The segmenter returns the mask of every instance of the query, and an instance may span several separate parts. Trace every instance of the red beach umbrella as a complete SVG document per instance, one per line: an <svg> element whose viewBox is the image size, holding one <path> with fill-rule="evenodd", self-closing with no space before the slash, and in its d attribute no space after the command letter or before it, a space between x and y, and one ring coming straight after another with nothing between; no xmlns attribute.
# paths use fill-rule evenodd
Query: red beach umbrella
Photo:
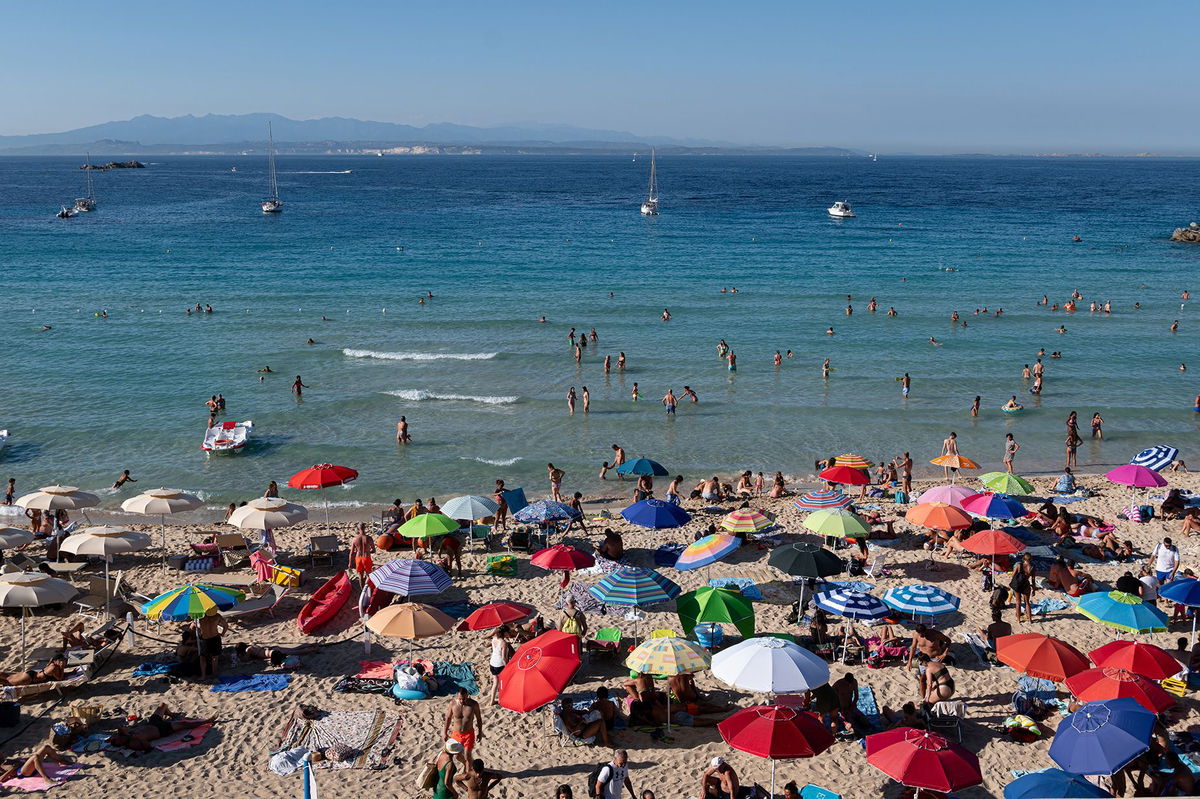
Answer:
<svg viewBox="0 0 1200 799"><path fill-rule="evenodd" d="M871 482L869 476L865 470L844 466L836 465L820 472L818 476L822 479L830 483L854 485L867 485Z"/></svg>
<svg viewBox="0 0 1200 799"><path fill-rule="evenodd" d="M717 725L722 738L734 749L771 760L771 795L774 796L775 760L813 757L827 750L834 742L833 736L816 715L786 706L772 705L750 707L738 711Z"/></svg>
<svg viewBox="0 0 1200 799"><path fill-rule="evenodd" d="M519 648L498 676L500 705L519 713L527 713L554 701L571 680L580 666L580 641L578 636L553 630L532 639Z"/></svg>
<svg viewBox="0 0 1200 799"><path fill-rule="evenodd" d="M905 727L866 736L867 761L888 776L907 786L946 793L981 784L982 777L977 756L972 752L940 735Z"/></svg>
<svg viewBox="0 0 1200 799"><path fill-rule="evenodd" d="M1075 674L1065 681L1066 687L1082 702L1109 700L1125 697L1132 698L1152 713L1158 713L1173 707L1177 700L1156 683L1144 677L1125 670L1113 668L1093 668Z"/></svg>
<svg viewBox="0 0 1200 799"><path fill-rule="evenodd" d="M352 468L326 463L315 465L294 474L288 481L288 486L295 489L308 490L317 489L323 491L325 487L341 485L355 480L358 476L358 472ZM326 523L327 527L329 523L329 503L325 498Z"/></svg>
<svg viewBox="0 0 1200 799"><path fill-rule="evenodd" d="M531 559L531 564L550 571L564 571L564 576L560 586L564 588L568 585L570 578L570 571L593 566L595 561L593 556L568 545L559 544L536 552Z"/></svg>
<svg viewBox="0 0 1200 799"><path fill-rule="evenodd" d="M1116 640L1091 651L1088 656L1097 667L1121 669L1154 680L1161 680L1179 673L1182 669L1181 663L1160 647L1142 642L1126 640Z"/></svg>
<svg viewBox="0 0 1200 799"><path fill-rule="evenodd" d="M963 549L976 554L991 556L1015 554L1027 549L1025 544L1013 536L1000 530L988 529L971 535L963 544Z"/></svg>
<svg viewBox="0 0 1200 799"><path fill-rule="evenodd" d="M458 625L457 630L462 631L473 631L491 629L526 619L534 613L533 609L522 604L511 602L493 602L478 608Z"/></svg>
<svg viewBox="0 0 1200 799"><path fill-rule="evenodd" d="M1087 657L1074 647L1058 639L1039 633L1027 633L1004 636L996 639L996 657L1004 664L1034 677L1059 682L1089 668Z"/></svg>

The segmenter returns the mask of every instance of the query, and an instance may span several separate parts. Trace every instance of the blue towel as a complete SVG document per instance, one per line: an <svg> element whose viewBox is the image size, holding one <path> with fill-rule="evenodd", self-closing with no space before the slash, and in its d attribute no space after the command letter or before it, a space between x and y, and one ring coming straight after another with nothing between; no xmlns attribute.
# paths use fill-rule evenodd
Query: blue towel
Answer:
<svg viewBox="0 0 1200 799"><path fill-rule="evenodd" d="M874 589L874 584L861 581L839 581L825 580L823 590L845 589L855 591L864 592L868 592Z"/></svg>
<svg viewBox="0 0 1200 799"><path fill-rule="evenodd" d="M1054 496L1050 498L1054 504L1065 505L1083 501L1090 499L1090 497L1074 496L1067 495L1069 496Z"/></svg>
<svg viewBox="0 0 1200 799"><path fill-rule="evenodd" d="M1018 679L1018 688L1029 697L1038 699L1042 701L1048 701L1055 698L1057 691L1057 686L1053 681L1032 677L1025 675Z"/></svg>
<svg viewBox="0 0 1200 799"><path fill-rule="evenodd" d="M453 618L464 619L481 606L465 602L454 602L456 603L436 604L431 606L440 610Z"/></svg>
<svg viewBox="0 0 1200 799"><path fill-rule="evenodd" d="M744 597L751 600L763 600L764 597L760 590L751 578L713 578L708 581L708 585L714 587L722 587L731 588L739 590Z"/></svg>
<svg viewBox="0 0 1200 799"><path fill-rule="evenodd" d="M472 665L468 663L451 663L437 660L434 664L434 675L440 684L436 695L447 696L454 694L461 687L466 689L471 696L479 694L479 688Z"/></svg>
<svg viewBox="0 0 1200 799"><path fill-rule="evenodd" d="M572 701L572 708L581 712L587 712L597 699L595 691L590 691L577 694ZM614 721L614 730L622 730L627 729L627 722L624 716L622 716L619 710L620 702L615 699L611 700L618 706L618 712Z"/></svg>
<svg viewBox="0 0 1200 799"><path fill-rule="evenodd" d="M1032 604L1032 613L1035 615L1045 615L1052 611L1064 609L1072 607L1071 603L1066 600L1055 597L1045 597Z"/></svg>
<svg viewBox="0 0 1200 799"><path fill-rule="evenodd" d="M137 677L146 676L152 676L170 673L173 667L180 665L177 663L166 663L146 662L137 666L133 672L133 676Z"/></svg>
<svg viewBox="0 0 1200 799"><path fill-rule="evenodd" d="M231 693L246 692L261 692L282 690L288 686L293 678L291 674L255 674L253 675L240 675L219 677L216 684L211 688L211 692Z"/></svg>
<svg viewBox="0 0 1200 799"><path fill-rule="evenodd" d="M1002 527L1003 531L1011 535L1026 544L1040 544L1043 540L1041 536L1025 527L1018 526Z"/></svg>
<svg viewBox="0 0 1200 799"><path fill-rule="evenodd" d="M859 685L857 690L856 707L869 721L873 729L880 731L883 727L882 719L872 688L868 686Z"/></svg>

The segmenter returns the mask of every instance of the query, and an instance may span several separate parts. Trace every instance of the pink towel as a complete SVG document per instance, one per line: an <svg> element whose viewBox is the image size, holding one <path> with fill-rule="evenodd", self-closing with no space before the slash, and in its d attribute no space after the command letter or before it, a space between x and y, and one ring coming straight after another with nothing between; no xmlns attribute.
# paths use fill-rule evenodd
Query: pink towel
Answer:
<svg viewBox="0 0 1200 799"><path fill-rule="evenodd" d="M152 745L157 750L165 752L172 752L186 749L199 744L213 725L206 724L196 728L175 732L167 736L155 740Z"/></svg>
<svg viewBox="0 0 1200 799"><path fill-rule="evenodd" d="M42 792L61 784L80 770L81 766L76 763L65 765L45 761L44 766L46 772L52 779L48 780L36 774L31 777L19 777L11 779L3 783L3 787L28 792Z"/></svg>
<svg viewBox="0 0 1200 799"><path fill-rule="evenodd" d="M393 665L385 661L360 661L360 671L353 676L363 679L387 679L389 680L393 678Z"/></svg>

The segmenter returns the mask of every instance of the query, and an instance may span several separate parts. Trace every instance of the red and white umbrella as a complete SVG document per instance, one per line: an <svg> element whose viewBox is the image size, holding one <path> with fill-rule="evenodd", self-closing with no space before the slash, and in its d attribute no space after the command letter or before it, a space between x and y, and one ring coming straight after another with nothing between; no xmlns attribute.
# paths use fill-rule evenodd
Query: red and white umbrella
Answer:
<svg viewBox="0 0 1200 799"><path fill-rule="evenodd" d="M342 485L358 478L358 472L352 468L326 463L315 465L294 474L288 481L288 487L303 490L321 490L324 498L324 489L328 487ZM326 523L327 527L329 523L329 501L325 497Z"/></svg>
<svg viewBox="0 0 1200 799"><path fill-rule="evenodd" d="M570 682L580 667L580 640L578 636L553 630L532 639L519 648L498 676L498 700L500 705L518 713L526 713L548 704L556 699Z"/></svg>
<svg viewBox="0 0 1200 799"><path fill-rule="evenodd" d="M749 707L738 711L717 725L722 738L733 748L771 761L771 789L770 796L774 796L775 760L813 757L827 750L835 742L832 734L816 715L788 706L773 705Z"/></svg>

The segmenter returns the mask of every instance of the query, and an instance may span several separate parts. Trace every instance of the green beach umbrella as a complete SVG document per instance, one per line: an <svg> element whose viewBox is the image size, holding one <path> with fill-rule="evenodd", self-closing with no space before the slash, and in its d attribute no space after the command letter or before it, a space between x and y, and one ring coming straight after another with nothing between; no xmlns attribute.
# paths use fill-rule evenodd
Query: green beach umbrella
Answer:
<svg viewBox="0 0 1200 799"><path fill-rule="evenodd" d="M984 486L995 492L1012 495L1029 496L1034 489L1033 485L1026 480L1016 475L1002 472L992 472L982 475L980 479Z"/></svg>
<svg viewBox="0 0 1200 799"><path fill-rule="evenodd" d="M677 597L677 610L685 635L690 636L698 622L732 623L744 637L748 638L754 635L755 627L754 613L751 601L738 592L729 589L706 586Z"/></svg>
<svg viewBox="0 0 1200 799"><path fill-rule="evenodd" d="M410 538L430 538L456 531L460 526L457 521L441 513L425 513L416 516L403 524L397 531L399 535Z"/></svg>
<svg viewBox="0 0 1200 799"><path fill-rule="evenodd" d="M820 535L836 537L853 537L861 535L869 535L870 528L866 521L854 513L845 508L834 508L816 511L810 514L803 523L806 528Z"/></svg>

